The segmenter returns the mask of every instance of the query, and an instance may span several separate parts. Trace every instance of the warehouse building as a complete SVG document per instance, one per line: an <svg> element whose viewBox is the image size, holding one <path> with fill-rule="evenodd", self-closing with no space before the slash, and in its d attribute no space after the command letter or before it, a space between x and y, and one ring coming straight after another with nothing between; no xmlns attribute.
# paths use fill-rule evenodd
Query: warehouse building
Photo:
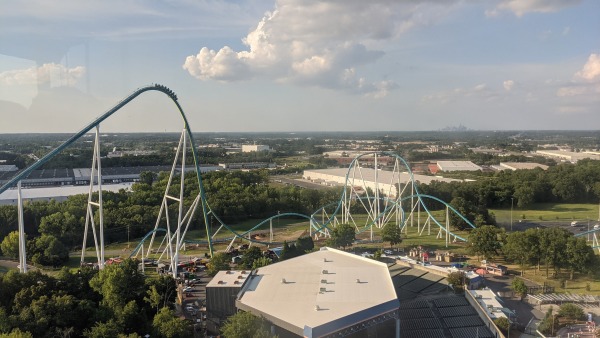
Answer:
<svg viewBox="0 0 600 338"><path fill-rule="evenodd" d="M207 322L207 328L209 332L219 333L219 328L226 319L237 312L235 301L237 294L241 291L242 287L250 275L250 271L246 270L240 271L219 271L211 281L206 286L206 300Z"/></svg>
<svg viewBox="0 0 600 338"><path fill-rule="evenodd" d="M280 337L359 337L372 336L399 337L399 329L398 312L399 304L387 265L383 263L342 251L325 247L318 251L263 267L254 271L243 286L236 300L236 308L263 317L272 324L272 331Z"/></svg>
<svg viewBox="0 0 600 338"><path fill-rule="evenodd" d="M255 145L242 145L242 152L246 153L247 152L253 152L270 151L270 147L267 145L259 145L253 144Z"/></svg>
<svg viewBox="0 0 600 338"><path fill-rule="evenodd" d="M547 170L549 166L543 164L527 162L500 162L500 166L501 170L507 169L509 170L513 170L513 171L526 169L529 170L537 168L542 168L540 169Z"/></svg>
<svg viewBox="0 0 600 338"><path fill-rule="evenodd" d="M348 184L353 186L375 190L376 187L386 195L393 198L396 197L396 184L407 184L410 180L410 176L406 171L401 173L383 170L377 170L369 168L360 168L360 172L354 173L354 179L351 171L348 177ZM336 186L342 186L346 184L346 177L349 171L345 168L335 168L331 169L304 170L303 179L318 183L325 185ZM432 176L413 174L414 179L423 184L429 184L433 181L447 182L460 181L455 179L449 179L436 176ZM364 181L364 187L362 186Z"/></svg>
<svg viewBox="0 0 600 338"><path fill-rule="evenodd" d="M482 168L470 161L438 161L437 166L440 171L450 172L453 171L475 171L482 170Z"/></svg>

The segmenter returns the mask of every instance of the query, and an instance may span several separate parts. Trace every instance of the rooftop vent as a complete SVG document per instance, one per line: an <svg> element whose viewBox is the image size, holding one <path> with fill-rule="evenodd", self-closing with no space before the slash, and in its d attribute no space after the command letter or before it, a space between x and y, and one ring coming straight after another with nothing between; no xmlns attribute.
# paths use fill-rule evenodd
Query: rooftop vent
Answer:
<svg viewBox="0 0 600 338"><path fill-rule="evenodd" d="M235 282L233 283L237 285L242 283L236 280L237 281L233 281Z"/></svg>
<svg viewBox="0 0 600 338"><path fill-rule="evenodd" d="M225 282L221 280L220 281L219 279L218 284L225 284Z"/></svg>
<svg viewBox="0 0 600 338"><path fill-rule="evenodd" d="M321 282L323 284L327 284L327 280L325 279L321 279L320 283Z"/></svg>
<svg viewBox="0 0 600 338"><path fill-rule="evenodd" d="M236 278L240 279L244 279L244 276L241 276L241 275Z"/></svg>
<svg viewBox="0 0 600 338"><path fill-rule="evenodd" d="M315 311L319 311L320 309L321 308L317 305L315 305Z"/></svg>
<svg viewBox="0 0 600 338"><path fill-rule="evenodd" d="M285 278L282 278L281 281L282 284L286 284L287 283Z"/></svg>
<svg viewBox="0 0 600 338"><path fill-rule="evenodd" d="M322 270L322 274L328 274L328 270Z"/></svg>
<svg viewBox="0 0 600 338"><path fill-rule="evenodd" d="M356 281L356 283L361 283L360 279L357 278Z"/></svg>
<svg viewBox="0 0 600 338"><path fill-rule="evenodd" d="M326 259L328 258L323 258L324 263L325 262L330 262Z"/></svg>
<svg viewBox="0 0 600 338"><path fill-rule="evenodd" d="M326 288L325 287L321 287L320 290L320 292L326 292Z"/></svg>
<svg viewBox="0 0 600 338"><path fill-rule="evenodd" d="M226 270L226 274L232 274L235 272L233 271L228 270L227 272Z"/></svg>

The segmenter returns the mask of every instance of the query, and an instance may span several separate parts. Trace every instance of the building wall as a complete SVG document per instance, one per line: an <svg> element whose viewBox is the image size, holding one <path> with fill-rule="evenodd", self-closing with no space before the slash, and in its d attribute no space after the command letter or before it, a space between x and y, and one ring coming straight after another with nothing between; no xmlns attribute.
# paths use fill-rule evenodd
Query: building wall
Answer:
<svg viewBox="0 0 600 338"><path fill-rule="evenodd" d="M235 304L235 300L238 293L241 289L241 287L206 287L206 304L207 316L210 318L219 318L223 319L236 313L237 311Z"/></svg>

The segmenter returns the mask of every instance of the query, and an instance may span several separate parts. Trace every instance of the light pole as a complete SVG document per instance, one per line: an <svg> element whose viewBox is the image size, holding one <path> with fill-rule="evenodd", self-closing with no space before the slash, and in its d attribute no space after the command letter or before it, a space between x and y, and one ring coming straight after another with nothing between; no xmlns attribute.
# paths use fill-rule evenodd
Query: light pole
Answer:
<svg viewBox="0 0 600 338"><path fill-rule="evenodd" d="M514 199L515 198L511 197L511 206L510 219L510 223L511 233L513 229L513 213Z"/></svg>

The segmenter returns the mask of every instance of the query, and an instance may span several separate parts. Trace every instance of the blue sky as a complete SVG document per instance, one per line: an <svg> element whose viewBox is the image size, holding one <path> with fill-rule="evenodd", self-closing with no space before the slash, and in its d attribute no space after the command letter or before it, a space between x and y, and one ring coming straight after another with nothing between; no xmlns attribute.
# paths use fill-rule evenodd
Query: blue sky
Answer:
<svg viewBox="0 0 600 338"><path fill-rule="evenodd" d="M471 129L488 130L559 129L600 129L600 1L591 0L403 0L335 0L325 1L291 0L261 1L173 0L169 1L99 0L27 0L0 2L0 132L75 132L137 88L150 83L162 83L176 92L194 131L348 131L433 130L461 124ZM101 130L119 132L178 131L183 127L171 101L157 93L146 93L102 124Z"/></svg>

